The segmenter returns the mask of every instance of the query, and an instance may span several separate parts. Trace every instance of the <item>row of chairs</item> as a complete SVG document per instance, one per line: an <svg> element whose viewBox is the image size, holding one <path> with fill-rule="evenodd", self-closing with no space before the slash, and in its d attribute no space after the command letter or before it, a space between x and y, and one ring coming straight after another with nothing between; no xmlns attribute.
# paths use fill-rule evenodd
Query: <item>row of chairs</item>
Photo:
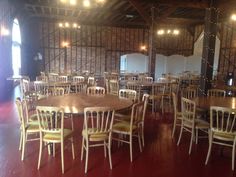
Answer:
<svg viewBox="0 0 236 177"><path fill-rule="evenodd" d="M82 134L81 161L83 158L83 152L86 152L85 174L87 172L89 147L94 146L104 146L104 152L106 157L106 147L108 150L110 168L112 168L111 155L111 141L112 139L130 144L130 160L132 161L132 137L138 137L140 150L141 152L144 145L144 119L149 95L144 95L142 101L134 104L132 107L131 113L128 117L128 119L123 119L116 122L114 109L106 107L95 107L85 108L84 113L84 124ZM74 141L73 137L74 129L64 127L65 116L63 108L36 106L36 112L30 113L28 107L31 103L26 98L21 101L17 98L16 103L21 125L21 134L19 150L22 150L21 159L24 160L25 145L27 141L36 140L40 139L40 146L38 164L38 170L40 167L43 147L53 143L53 154L55 157L55 144L61 143L62 174L64 172L64 143L68 138L71 142L73 159L75 158L74 149ZM30 135L40 134L40 137L31 139ZM129 142L119 137L125 137L129 135ZM123 134L117 138L111 134ZM120 95L125 93L120 89ZM127 94L123 97L130 99Z"/></svg>

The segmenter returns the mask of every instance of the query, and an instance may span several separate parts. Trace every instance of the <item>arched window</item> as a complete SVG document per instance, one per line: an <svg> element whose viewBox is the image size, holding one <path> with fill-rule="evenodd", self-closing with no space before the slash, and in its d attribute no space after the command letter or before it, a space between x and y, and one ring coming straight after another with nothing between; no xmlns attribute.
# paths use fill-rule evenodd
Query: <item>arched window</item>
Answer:
<svg viewBox="0 0 236 177"><path fill-rule="evenodd" d="M21 39L20 28L19 23L17 19L14 19L13 23L12 32L12 63L13 75L16 76L20 75L21 63Z"/></svg>

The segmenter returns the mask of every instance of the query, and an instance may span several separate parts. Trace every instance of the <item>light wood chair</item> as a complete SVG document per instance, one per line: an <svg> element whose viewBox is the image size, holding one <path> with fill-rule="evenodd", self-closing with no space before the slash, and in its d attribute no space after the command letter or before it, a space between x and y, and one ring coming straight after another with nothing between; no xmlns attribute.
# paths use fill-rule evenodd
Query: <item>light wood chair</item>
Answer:
<svg viewBox="0 0 236 177"><path fill-rule="evenodd" d="M196 118L196 103L193 101L189 99L182 97L181 100L181 107L182 117L181 128L178 141L177 144L178 146L180 143L180 141L182 136L183 130L184 130L191 133L191 137L189 149L189 154L191 154L193 140L195 136L195 131L198 132L198 130L201 130L205 132L208 131L209 127L209 123L203 120L197 119ZM199 133L196 133L196 142L197 140L198 136L197 134Z"/></svg>
<svg viewBox="0 0 236 177"><path fill-rule="evenodd" d="M72 79L73 83L80 83L85 81L85 78L82 76L74 76Z"/></svg>
<svg viewBox="0 0 236 177"><path fill-rule="evenodd" d="M154 84L153 83L152 88L151 94L149 99L151 100L152 112L153 113L155 112L156 114L156 110L158 103L159 105L162 110L162 112L164 112L163 108L162 97L164 93L164 90L165 88L163 84Z"/></svg>
<svg viewBox="0 0 236 177"><path fill-rule="evenodd" d="M153 83L153 77L143 76L145 77L142 76L138 78L139 81L149 83Z"/></svg>
<svg viewBox="0 0 236 177"><path fill-rule="evenodd" d="M87 90L87 94L90 95L104 95L105 93L105 88L96 86L90 86L92 87L88 87Z"/></svg>
<svg viewBox="0 0 236 177"><path fill-rule="evenodd" d="M73 136L73 130L64 128L64 110L63 108L55 107L51 107L37 106L36 109L38 117L40 133L40 147L39 151L38 168L39 170L41 161L43 146L43 142L47 143L47 145L54 143L53 144L53 154L55 157L55 143L60 143L61 145L61 161L62 173L64 173L64 144L65 140L70 139L72 147L72 154L73 160L75 157L74 151Z"/></svg>
<svg viewBox="0 0 236 177"><path fill-rule="evenodd" d="M34 89L37 95L46 95L47 94L46 91L48 87L48 83L44 81L34 81Z"/></svg>
<svg viewBox="0 0 236 177"><path fill-rule="evenodd" d="M196 98L197 96L197 89L192 87L190 87L183 89L181 92L181 96L188 99Z"/></svg>
<svg viewBox="0 0 236 177"><path fill-rule="evenodd" d="M221 89L209 89L207 92L207 96L221 97L225 97L226 95L226 91Z"/></svg>
<svg viewBox="0 0 236 177"><path fill-rule="evenodd" d="M58 73L50 73L49 72L48 77L49 82L57 82L58 81L58 77L59 77Z"/></svg>
<svg viewBox="0 0 236 177"><path fill-rule="evenodd" d="M111 150L111 134L114 116L115 111L108 107L88 107L84 109L84 124L82 134L82 139L81 156L81 160L83 160L83 154L85 149L86 154L85 167L85 173L87 173L88 162L89 148L90 147L104 146L104 154L106 158L106 148L108 149L108 153L109 159L110 169L112 169Z"/></svg>
<svg viewBox="0 0 236 177"><path fill-rule="evenodd" d="M140 84L139 84L136 82L127 82L126 87L126 89L135 90L137 94L136 96L136 100L139 101L140 100L141 92L141 88Z"/></svg>
<svg viewBox="0 0 236 177"><path fill-rule="evenodd" d="M120 89L119 92L119 98L129 99L133 101L134 103L137 99L137 92L135 90L127 89Z"/></svg>
<svg viewBox="0 0 236 177"><path fill-rule="evenodd" d="M112 139L119 142L123 142L129 144L130 148L130 160L132 163L133 157L132 149L133 143L133 137L137 137L139 142L140 153L141 151L142 153L142 144L141 139L142 135L141 126L140 128L141 123L144 119L145 114L144 113L144 102L141 102L137 103L132 106L132 110L131 114L130 121L120 121L116 123L115 122L112 129L112 133L118 135L118 137L112 136ZM125 139L126 136L128 136L128 140Z"/></svg>
<svg viewBox="0 0 236 177"><path fill-rule="evenodd" d="M75 93L86 93L87 85L88 84L83 83L79 83L79 82L75 84Z"/></svg>
<svg viewBox="0 0 236 177"><path fill-rule="evenodd" d="M26 105L27 103L24 101L21 102L19 99L16 99L16 105L19 119L20 123L20 141L19 150L21 150L21 158L22 162L24 159L24 155L26 143L29 141L39 140L39 137L37 137L39 134L39 126L38 122L32 121L30 121L27 108ZM35 136L36 134L36 138Z"/></svg>
<svg viewBox="0 0 236 177"><path fill-rule="evenodd" d="M211 106L210 109L210 120L209 139L209 146L207 155L205 163L206 166L208 163L212 148L212 144L216 144L225 146L230 147L232 147L232 170L234 170L235 153L236 141L236 128L235 130L236 124L236 109L233 109L221 107Z"/></svg>
<svg viewBox="0 0 236 177"><path fill-rule="evenodd" d="M26 79L22 79L21 83L21 87L22 93L24 99L27 98L31 98L36 97L36 94L34 90L32 88L31 90L30 84L30 80Z"/></svg>
<svg viewBox="0 0 236 177"><path fill-rule="evenodd" d="M178 109L178 104L177 106L178 102L177 96L173 91L172 93L173 104L174 112L174 119L172 133L172 138L174 137L175 129L176 131L176 126L181 126L182 116L181 110L180 112Z"/></svg>
<svg viewBox="0 0 236 177"><path fill-rule="evenodd" d="M118 97L119 91L119 81L117 80L110 80L109 83L109 92L107 92L113 95L117 95Z"/></svg>
<svg viewBox="0 0 236 177"><path fill-rule="evenodd" d="M58 76L58 81L57 79L58 82L67 83L68 81L68 76Z"/></svg>
<svg viewBox="0 0 236 177"><path fill-rule="evenodd" d="M90 78L89 76L87 82L88 86L95 86L96 85L95 78L90 76Z"/></svg>

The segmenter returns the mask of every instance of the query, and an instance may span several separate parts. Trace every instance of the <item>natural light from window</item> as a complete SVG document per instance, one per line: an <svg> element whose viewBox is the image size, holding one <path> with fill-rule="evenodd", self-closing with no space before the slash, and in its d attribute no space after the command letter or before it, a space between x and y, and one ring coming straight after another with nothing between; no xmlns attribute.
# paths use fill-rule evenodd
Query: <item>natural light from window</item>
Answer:
<svg viewBox="0 0 236 177"><path fill-rule="evenodd" d="M13 23L12 34L12 64L13 74L14 76L18 76L20 75L21 63L21 39L20 28L19 23L17 19L14 19Z"/></svg>

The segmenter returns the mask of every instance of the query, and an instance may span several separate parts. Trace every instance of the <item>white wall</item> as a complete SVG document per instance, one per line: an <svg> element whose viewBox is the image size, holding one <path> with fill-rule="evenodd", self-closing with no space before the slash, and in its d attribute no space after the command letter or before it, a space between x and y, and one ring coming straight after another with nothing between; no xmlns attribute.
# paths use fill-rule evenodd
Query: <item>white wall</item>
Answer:
<svg viewBox="0 0 236 177"><path fill-rule="evenodd" d="M135 72L139 73L148 72L148 56L138 53L134 53L132 54L128 54L126 55L126 64L122 66L126 66L125 71L129 73L135 73ZM122 58L124 60L123 58L125 58L124 56L125 55L121 56L121 60L122 62Z"/></svg>

